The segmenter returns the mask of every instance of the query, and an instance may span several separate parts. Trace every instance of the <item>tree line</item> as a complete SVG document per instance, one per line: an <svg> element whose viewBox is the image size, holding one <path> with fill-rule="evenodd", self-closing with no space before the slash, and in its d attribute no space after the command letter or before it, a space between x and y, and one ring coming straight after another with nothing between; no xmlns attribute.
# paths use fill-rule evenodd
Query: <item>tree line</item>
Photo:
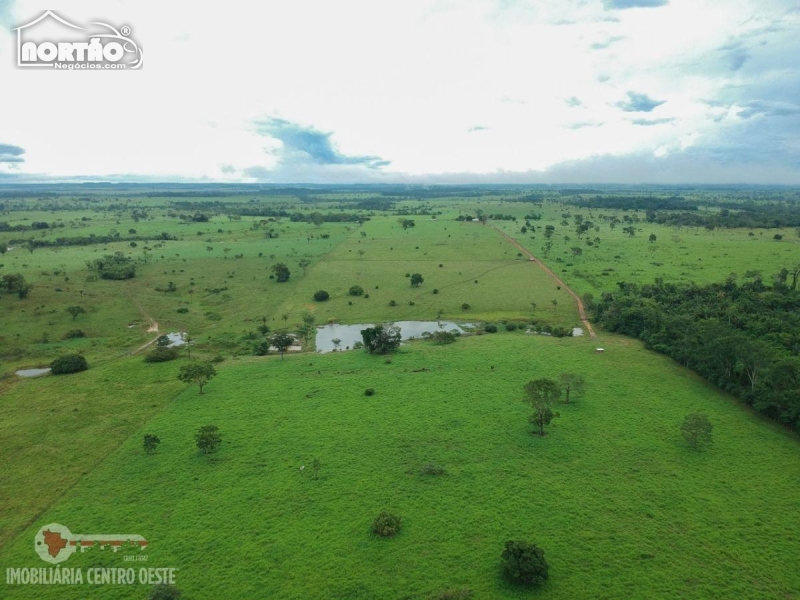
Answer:
<svg viewBox="0 0 800 600"><path fill-rule="evenodd" d="M800 269L799 265L791 269L783 269L775 276L773 285L766 285L757 273L749 271L746 283L739 284L733 274L722 283L699 286L695 284L666 284L659 278L652 284L617 283L618 289L612 293L604 293L601 300L593 307L598 323L609 331L643 339L647 347L667 355L769 417L796 430L800 424L800 292L798 288Z"/></svg>

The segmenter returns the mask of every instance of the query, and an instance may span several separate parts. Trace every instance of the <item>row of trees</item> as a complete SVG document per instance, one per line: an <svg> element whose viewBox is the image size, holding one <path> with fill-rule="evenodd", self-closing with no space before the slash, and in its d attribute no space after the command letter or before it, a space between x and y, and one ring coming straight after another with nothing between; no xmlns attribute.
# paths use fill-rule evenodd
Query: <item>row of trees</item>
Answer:
<svg viewBox="0 0 800 600"><path fill-rule="evenodd" d="M785 269L776 275L773 286L765 285L758 274L750 273L749 282L739 285L733 275L723 283L700 286L692 284L666 284L660 279L649 285L619 283L617 292L604 294L594 308L596 319L605 329L642 339L647 347L665 354L770 417L795 429L800 425L800 292L797 288L800 272L799 266L791 270Z"/></svg>

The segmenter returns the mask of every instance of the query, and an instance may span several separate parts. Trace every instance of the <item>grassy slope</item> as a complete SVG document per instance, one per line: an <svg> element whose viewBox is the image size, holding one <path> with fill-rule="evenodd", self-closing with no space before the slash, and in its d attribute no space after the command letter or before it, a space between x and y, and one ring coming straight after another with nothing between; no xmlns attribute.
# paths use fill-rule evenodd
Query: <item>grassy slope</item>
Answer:
<svg viewBox="0 0 800 600"><path fill-rule="evenodd" d="M413 343L388 363L359 353L256 359L225 367L202 397L190 387L143 427L2 553L2 566L39 566L30 544L38 525L57 520L76 532L132 532L151 539L148 567L179 566L179 585L190 598L426 598L446 588L468 586L478 598L529 597L499 580L498 559L504 539L526 537L545 547L552 578L538 598L792 598L800 595L800 576L795 566L800 555L800 483L796 438L758 418L672 362L620 337L601 336L606 353L597 356L589 339L555 339L515 333L462 339L449 348ZM580 371L590 380L586 399L565 407L545 438L531 437L520 389L528 379ZM701 408L715 424L715 445L705 452L690 451L680 439L678 427L685 413ZM372 517L384 508L404 516L404 529L395 540L374 540L367 531ZM195 428L208 423L218 424L225 439L221 452L211 457L198 456L191 441ZM8 598L86 598L86 589L17 587L6 589ZM96 552L72 557L68 566L132 566L118 556ZM138 586L91 589L92 598L141 598L144 592ZM142 454L141 433L154 432L164 440L155 457ZM436 479L416 474L428 461L443 465L450 474ZM319 481L311 480L309 465L316 455L324 464ZM362 395L365 387L377 389L373 398ZM32 393L49 381L30 382Z"/></svg>

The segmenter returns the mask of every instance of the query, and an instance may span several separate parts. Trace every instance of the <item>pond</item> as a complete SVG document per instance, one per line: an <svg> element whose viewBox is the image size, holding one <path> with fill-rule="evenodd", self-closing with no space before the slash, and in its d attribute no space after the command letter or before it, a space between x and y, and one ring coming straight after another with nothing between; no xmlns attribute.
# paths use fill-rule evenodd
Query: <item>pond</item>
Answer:
<svg viewBox="0 0 800 600"><path fill-rule="evenodd" d="M50 373L51 369L49 368L32 368L30 369L24 369L16 371L15 375L22 377L38 377Z"/></svg>
<svg viewBox="0 0 800 600"><path fill-rule="evenodd" d="M375 325L373 324L366 324L344 325L334 324L317 328L315 342L317 352L324 353L332 352L335 348L334 339L342 340L339 345L340 350L351 349L356 342L362 342L361 330ZM463 334L468 324L459 324L448 321L398 321L393 324L399 327L402 339L421 338L424 332L447 331L456 330Z"/></svg>

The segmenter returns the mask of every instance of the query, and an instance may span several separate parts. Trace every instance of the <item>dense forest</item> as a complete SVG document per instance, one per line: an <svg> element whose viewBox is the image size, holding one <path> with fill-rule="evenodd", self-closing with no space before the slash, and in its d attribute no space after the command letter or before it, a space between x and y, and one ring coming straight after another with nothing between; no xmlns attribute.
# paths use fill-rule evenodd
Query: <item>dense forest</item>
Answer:
<svg viewBox="0 0 800 600"><path fill-rule="evenodd" d="M733 274L722 283L700 286L692 284L667 284L658 278L654 284L644 285L618 283L618 290L605 294L593 307L599 324L610 331L640 338L647 347L667 355L766 415L794 429L800 428L800 292L798 288L800 269L800 264L791 270L783 269L775 277L772 285L766 285L757 274L751 273L746 282L739 284Z"/></svg>

